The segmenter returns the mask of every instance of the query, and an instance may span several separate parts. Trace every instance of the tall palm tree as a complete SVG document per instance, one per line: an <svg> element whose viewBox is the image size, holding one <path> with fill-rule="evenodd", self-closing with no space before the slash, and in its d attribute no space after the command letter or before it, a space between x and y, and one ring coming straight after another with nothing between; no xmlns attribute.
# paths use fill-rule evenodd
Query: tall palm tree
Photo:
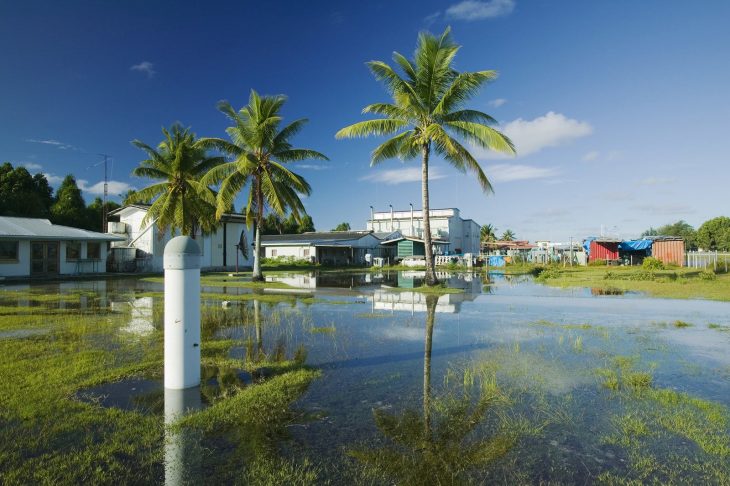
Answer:
<svg viewBox="0 0 730 486"><path fill-rule="evenodd" d="M261 267L261 228L267 208L282 217L288 210L300 224L306 213L299 194L310 195L311 188L304 178L285 167L287 163L310 159L328 160L326 156L313 150L292 147L290 139L301 130L308 120L298 119L280 129L282 118L280 111L286 100L286 96L261 96L252 89L248 104L237 111L226 101L218 103L218 109L235 124L226 129L230 141L218 138L202 138L197 145L206 148L216 148L235 160L214 167L202 180L203 184L220 183L216 213L219 218L250 181L245 211L246 219L249 226L255 221L255 247L253 281L263 281Z"/></svg>
<svg viewBox="0 0 730 486"><path fill-rule="evenodd" d="M482 242L487 242L496 240L496 233L497 229L491 224L487 224L481 227L480 234Z"/></svg>
<svg viewBox="0 0 730 486"><path fill-rule="evenodd" d="M372 61L367 64L377 80L383 81L393 99L393 103L377 103L366 106L362 113L372 113L383 117L356 123L337 131L336 138L395 135L372 151L371 166L392 158L413 159L420 155L422 170L422 202L426 264L426 284L436 284L430 224L428 175L431 152L441 156L460 172L472 171L483 189L487 193L492 191L491 184L473 155L454 136L459 137L479 147L512 154L515 149L508 138L490 126L497 123L492 117L479 111L464 108L465 102L474 95L482 85L496 78L496 71L458 72L451 65L460 46L453 44L448 27L439 38L425 32L420 34L413 61L396 52L392 58L400 68L402 75L384 61Z"/></svg>
<svg viewBox="0 0 730 486"><path fill-rule="evenodd" d="M223 157L210 157L202 147L196 145L196 135L178 123L174 123L169 130L163 127L162 131L165 138L154 148L139 140L133 140L131 143L145 152L149 158L142 161L131 173L137 177L144 177L159 181L131 194L125 199L125 203L152 202L142 223L146 225L150 220L154 220L160 229L180 230L183 235L195 235L197 228L207 233L215 229L215 195L208 186L200 181L201 177L214 167L226 161Z"/></svg>
<svg viewBox="0 0 730 486"><path fill-rule="evenodd" d="M501 235L501 240L506 241L513 241L516 237L514 232L512 230L508 229Z"/></svg>

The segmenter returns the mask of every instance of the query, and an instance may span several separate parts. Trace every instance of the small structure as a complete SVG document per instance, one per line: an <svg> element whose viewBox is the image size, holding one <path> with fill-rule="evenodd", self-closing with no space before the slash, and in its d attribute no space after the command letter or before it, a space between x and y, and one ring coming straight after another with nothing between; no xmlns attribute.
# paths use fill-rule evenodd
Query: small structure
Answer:
<svg viewBox="0 0 730 486"><path fill-rule="evenodd" d="M423 239L410 236L400 236L382 241L381 245L388 250L388 254L392 255L395 261L399 261L405 258L418 257L425 258L425 244ZM449 242L441 239L433 239L432 243L435 255L441 255L445 253L445 249L448 248Z"/></svg>
<svg viewBox="0 0 730 486"><path fill-rule="evenodd" d="M622 240L608 237L599 237L597 238L587 238L584 242L584 246L589 256L589 263L594 262L597 260L604 260L607 262L617 262L619 259L619 244Z"/></svg>
<svg viewBox="0 0 730 486"><path fill-rule="evenodd" d="M652 241L648 239L641 239L637 240L626 240L619 243L619 254L624 263L630 265L640 265L647 256L651 256L652 252Z"/></svg>
<svg viewBox="0 0 730 486"><path fill-rule="evenodd" d="M649 238L652 240L651 255L660 260L665 264L671 264L679 266L685 266L685 245L684 241L681 237L667 236L654 236Z"/></svg>
<svg viewBox="0 0 730 486"><path fill-rule="evenodd" d="M55 225L46 219L0 216L0 277L52 277L62 275L72 275L102 273L106 271L107 250L110 243L124 239L118 236L105 234L67 226Z"/></svg>
<svg viewBox="0 0 730 486"><path fill-rule="evenodd" d="M138 271L161 272L163 268L163 255L165 244L179 233L174 234L169 230L161 231L154 220L142 224L150 205L142 204L134 204L124 206L109 213L108 231L119 237L120 241L113 245L111 271ZM227 213L222 216L219 226L211 234L203 234L199 232L193 236L201 250L201 269L206 270L232 270L238 267L253 266L253 253L250 248L253 238L253 230L247 227L245 218L242 214Z"/></svg>
<svg viewBox="0 0 730 486"><path fill-rule="evenodd" d="M371 255L371 259L377 257L387 257L386 251L381 245L381 240L371 231L333 231L331 232L309 232L301 234L273 235L261 235L261 242L266 258L289 258L295 260L306 260L313 263L328 265L366 265L366 255Z"/></svg>

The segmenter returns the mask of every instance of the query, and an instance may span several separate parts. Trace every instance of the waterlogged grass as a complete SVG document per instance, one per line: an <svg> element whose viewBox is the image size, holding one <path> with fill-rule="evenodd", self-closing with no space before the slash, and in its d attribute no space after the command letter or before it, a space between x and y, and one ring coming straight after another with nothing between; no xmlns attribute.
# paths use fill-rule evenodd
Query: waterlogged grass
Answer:
<svg viewBox="0 0 730 486"><path fill-rule="evenodd" d="M200 280L201 286L206 287L220 287L243 288L261 289L265 288L280 289L288 289L294 287L282 282L262 282L246 280L239 276L229 276L226 274L202 274ZM146 282L164 284L164 277L147 277L139 280Z"/></svg>
<svg viewBox="0 0 730 486"><path fill-rule="evenodd" d="M707 272L695 269L681 268L651 271L638 267L616 267L586 266L562 267L550 267L544 278L538 278L537 281L547 285L559 287L587 287L606 292L627 291L643 292L658 297L686 299L702 298L711 300L730 301L730 273L713 274L714 278L706 278ZM520 266L515 268L516 273L534 273L542 274L546 272L533 266Z"/></svg>
<svg viewBox="0 0 730 486"><path fill-rule="evenodd" d="M165 480L164 455L167 431L162 415L102 406L86 389L131 379L162 379L161 299L150 308L151 332L135 335L123 330L130 320L130 313L97 307L90 311L54 308L59 304L94 297L81 291L70 295L27 292L23 299L31 297L44 305L18 307L13 315L8 304L0 314L0 440L0 481L4 484L64 484L87 483L157 484ZM249 484L317 484L319 470L307 461L295 461L279 457L275 443L285 435L286 427L301 418L290 407L320 373L303 365L307 353L299 348L290 354L278 343L267 352L258 353L256 360L229 359L230 350L243 342L239 339L217 337L224 328L253 324L251 304L236 309L222 309L219 305L203 306L201 354L206 378L214 376L226 393L211 394L205 382L202 391L211 404L207 409L185 417L175 430L199 433L202 466L207 480L225 482L243 480ZM256 378L253 384L245 385L236 378L236 370L246 370ZM0 301L16 300L20 293L0 292ZM215 452L223 444L235 450L237 454ZM263 300L276 296L262 295Z"/></svg>

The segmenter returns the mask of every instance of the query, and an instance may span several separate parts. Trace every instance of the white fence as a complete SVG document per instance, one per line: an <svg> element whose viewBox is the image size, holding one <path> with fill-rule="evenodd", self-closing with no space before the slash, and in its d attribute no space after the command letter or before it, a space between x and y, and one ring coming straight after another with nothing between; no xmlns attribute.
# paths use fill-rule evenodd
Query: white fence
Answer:
<svg viewBox="0 0 730 486"><path fill-rule="evenodd" d="M686 266L692 268L714 268L712 269L722 268L727 271L730 260L730 253L708 252L698 252L687 252L685 256Z"/></svg>

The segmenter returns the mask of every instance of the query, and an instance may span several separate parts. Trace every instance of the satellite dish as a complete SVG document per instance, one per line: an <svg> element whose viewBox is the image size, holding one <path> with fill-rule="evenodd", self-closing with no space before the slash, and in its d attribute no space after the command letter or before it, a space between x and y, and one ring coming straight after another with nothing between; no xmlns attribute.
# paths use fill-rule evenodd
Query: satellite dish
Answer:
<svg viewBox="0 0 730 486"><path fill-rule="evenodd" d="M241 232L238 245L237 246L241 253L244 259L248 260L248 245L246 231L245 229L241 231Z"/></svg>

